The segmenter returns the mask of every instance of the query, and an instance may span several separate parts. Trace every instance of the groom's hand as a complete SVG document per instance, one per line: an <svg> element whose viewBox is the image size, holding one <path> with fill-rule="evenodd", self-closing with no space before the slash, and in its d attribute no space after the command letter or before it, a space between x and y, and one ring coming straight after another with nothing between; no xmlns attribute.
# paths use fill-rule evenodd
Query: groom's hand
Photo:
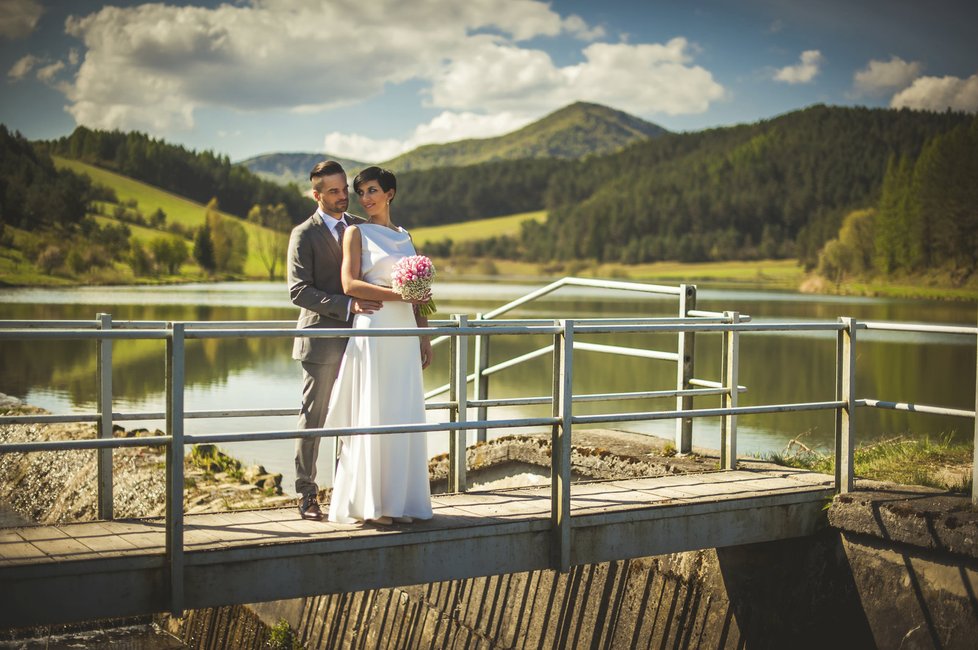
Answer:
<svg viewBox="0 0 978 650"><path fill-rule="evenodd" d="M356 298L351 299L351 313L356 314L371 314L378 310L382 307L382 302L379 301L367 300Z"/></svg>

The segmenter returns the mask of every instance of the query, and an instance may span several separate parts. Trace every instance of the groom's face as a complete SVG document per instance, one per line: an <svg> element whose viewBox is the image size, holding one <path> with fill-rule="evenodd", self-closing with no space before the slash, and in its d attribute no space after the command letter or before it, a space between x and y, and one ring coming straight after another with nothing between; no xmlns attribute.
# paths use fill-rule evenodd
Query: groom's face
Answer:
<svg viewBox="0 0 978 650"><path fill-rule="evenodd" d="M323 212L335 216L339 216L346 211L349 205L349 191L346 174L334 174L322 177L319 190L314 192L314 196Z"/></svg>

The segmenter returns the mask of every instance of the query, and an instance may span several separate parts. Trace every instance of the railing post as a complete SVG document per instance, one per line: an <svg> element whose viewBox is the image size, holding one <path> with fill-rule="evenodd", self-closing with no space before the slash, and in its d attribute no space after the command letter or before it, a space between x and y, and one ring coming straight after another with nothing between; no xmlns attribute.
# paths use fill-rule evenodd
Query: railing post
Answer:
<svg viewBox="0 0 978 650"><path fill-rule="evenodd" d="M837 492L844 493L852 491L854 484L854 474L855 398L854 388L856 355L856 319L843 317L839 320L846 325L839 333L837 348L837 400L844 402L843 408L837 409L835 445L835 484Z"/></svg>
<svg viewBox="0 0 978 650"><path fill-rule="evenodd" d="M570 569L571 547L571 527L570 510L572 419L573 392L572 388L573 320L557 321L563 332L554 336L553 408L553 416L561 420L553 426L551 440L551 484L552 492L551 515L553 534L552 562L555 569L565 573Z"/></svg>
<svg viewBox="0 0 978 650"><path fill-rule="evenodd" d="M475 400L482 400L488 399L489 377L484 374L489 365L489 353L490 337L486 335L480 335L475 338L475 363L476 367L475 390ZM487 429L483 427L476 430L476 442L487 442ZM488 414L488 408L480 405L477 409L477 420L486 421ZM478 313L475 320L483 320L483 314Z"/></svg>
<svg viewBox="0 0 978 650"><path fill-rule="evenodd" d="M113 345L111 339L101 339L97 340L97 397L99 418L98 427L98 438L105 439L113 437L113 428L112 409L113 405L112 362ZM113 520L113 449L108 449L97 450L97 482L98 518L104 520ZM97 313L100 330L112 330L112 315L107 313Z"/></svg>
<svg viewBox="0 0 978 650"><path fill-rule="evenodd" d="M727 391L722 395L722 407L727 408L735 408L738 403L739 361L739 331L724 331L722 336L723 342L723 347L721 375ZM735 415L730 414L723 417L721 423L721 469L736 470L737 464L736 423L737 419ZM736 324L740 322L739 312L725 312L725 317L729 318L731 324Z"/></svg>
<svg viewBox="0 0 978 650"><path fill-rule="evenodd" d="M182 617L184 597L183 512L184 466L184 443L183 439L184 417L185 341L185 324L171 322L166 327L171 332L166 341L166 429L170 439L166 456L166 555L169 572L170 610L173 615Z"/></svg>
<svg viewBox="0 0 978 650"><path fill-rule="evenodd" d="M690 381L694 375L694 334L690 332L678 332L678 353L676 390L684 390L690 388ZM679 418L676 422L676 433L675 444L678 454L686 454L692 451L692 438L693 418ZM688 312L696 308L696 285L680 284L679 318L688 318ZM689 396L678 396L676 403L677 410L691 410L693 405L693 398Z"/></svg>
<svg viewBox="0 0 978 650"><path fill-rule="evenodd" d="M463 423L467 420L467 380L468 340L467 335L457 335L452 338L451 383L450 400L457 403L457 421ZM466 465L466 454L467 430L463 429L450 433L449 458L449 489L453 492L464 492L467 488ZM452 317L461 329L468 326L468 315L454 314Z"/></svg>
<svg viewBox="0 0 978 650"><path fill-rule="evenodd" d="M973 457L972 490L972 502L974 506L978 506L978 354L976 354L976 387L975 410L976 414L974 423L975 427L974 434ZM976 353L978 353L978 345L976 345Z"/></svg>

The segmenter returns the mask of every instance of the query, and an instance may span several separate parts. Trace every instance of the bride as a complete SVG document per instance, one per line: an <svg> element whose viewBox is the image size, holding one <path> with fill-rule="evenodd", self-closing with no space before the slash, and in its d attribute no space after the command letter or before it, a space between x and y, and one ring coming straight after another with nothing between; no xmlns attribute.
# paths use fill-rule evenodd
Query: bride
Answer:
<svg viewBox="0 0 978 650"><path fill-rule="evenodd" d="M404 523L432 517L425 433L414 433L348 436L343 438L328 515L329 521L344 523L371 522L379 524ZM405 337L352 337L349 342L331 394L325 428L422 423L426 422L422 373L432 359L430 337ZM353 328L390 328L427 327L427 319L417 314L416 305L405 301L391 289L391 269L398 260L416 254L409 232L390 223L390 205L396 193L396 178L390 171L374 166L361 171L352 184L369 219L367 223L349 226L342 236L343 251L342 286L347 296L384 302L383 307L372 314L356 314Z"/></svg>

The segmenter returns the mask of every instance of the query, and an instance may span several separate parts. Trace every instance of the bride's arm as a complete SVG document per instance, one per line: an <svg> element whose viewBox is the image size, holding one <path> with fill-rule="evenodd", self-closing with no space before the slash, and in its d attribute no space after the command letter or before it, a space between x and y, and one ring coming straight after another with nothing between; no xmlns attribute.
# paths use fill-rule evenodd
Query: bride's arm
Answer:
<svg viewBox="0 0 978 650"><path fill-rule="evenodd" d="M402 301L402 297L391 289L368 283L361 279L361 264L362 240L360 231L357 226L351 225L346 229L343 239L344 252L341 273L341 279L344 293L355 298L380 301Z"/></svg>

